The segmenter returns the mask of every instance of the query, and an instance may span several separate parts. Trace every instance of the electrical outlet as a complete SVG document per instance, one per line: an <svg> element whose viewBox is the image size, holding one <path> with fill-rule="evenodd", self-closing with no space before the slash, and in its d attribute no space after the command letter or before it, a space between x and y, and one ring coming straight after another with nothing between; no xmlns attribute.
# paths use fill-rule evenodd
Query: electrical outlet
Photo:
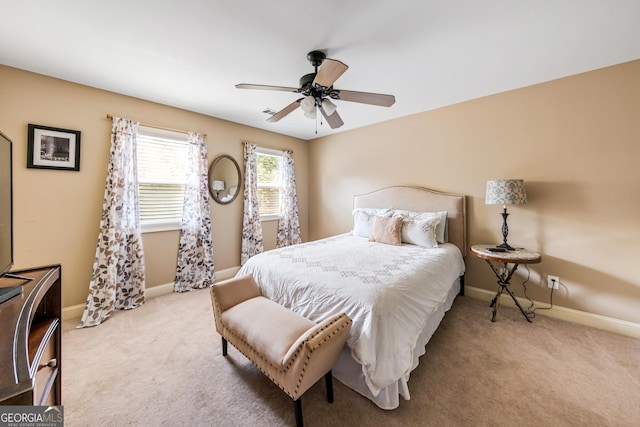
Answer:
<svg viewBox="0 0 640 427"><path fill-rule="evenodd" d="M547 280L548 288L558 289L560 281L558 276L547 275Z"/></svg>

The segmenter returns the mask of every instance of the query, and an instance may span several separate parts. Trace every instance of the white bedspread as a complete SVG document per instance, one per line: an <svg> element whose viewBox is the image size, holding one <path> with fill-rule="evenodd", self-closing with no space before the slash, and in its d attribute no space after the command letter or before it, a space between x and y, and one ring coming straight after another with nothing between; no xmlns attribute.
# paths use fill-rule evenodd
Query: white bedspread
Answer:
<svg viewBox="0 0 640 427"><path fill-rule="evenodd" d="M464 273L464 261L458 248L449 243L436 248L428 249L412 245L395 246L371 242L366 239L348 233L320 240L265 252L249 259L236 275L252 274L265 296L318 323L334 313L344 312L354 321L347 343L355 360L361 364L367 385L375 397L381 389L408 376L414 365L414 350L417 340L431 313L444 302L453 282Z"/></svg>

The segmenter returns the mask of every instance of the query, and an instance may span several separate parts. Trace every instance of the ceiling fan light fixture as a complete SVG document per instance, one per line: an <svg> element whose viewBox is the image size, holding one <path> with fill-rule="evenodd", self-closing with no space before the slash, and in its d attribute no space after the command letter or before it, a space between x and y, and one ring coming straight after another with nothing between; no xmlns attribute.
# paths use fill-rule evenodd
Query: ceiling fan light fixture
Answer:
<svg viewBox="0 0 640 427"><path fill-rule="evenodd" d="M316 113L317 109L315 108L312 109L312 110L304 112L304 116L311 119L315 119L316 117Z"/></svg>
<svg viewBox="0 0 640 427"><path fill-rule="evenodd" d="M302 109L306 113L308 113L314 111L315 107L315 98L310 95L305 97L300 101L300 105Z"/></svg>
<svg viewBox="0 0 640 427"><path fill-rule="evenodd" d="M323 109L327 115L327 116L331 116L336 110L337 106L328 99L326 97L322 102L321 104Z"/></svg>

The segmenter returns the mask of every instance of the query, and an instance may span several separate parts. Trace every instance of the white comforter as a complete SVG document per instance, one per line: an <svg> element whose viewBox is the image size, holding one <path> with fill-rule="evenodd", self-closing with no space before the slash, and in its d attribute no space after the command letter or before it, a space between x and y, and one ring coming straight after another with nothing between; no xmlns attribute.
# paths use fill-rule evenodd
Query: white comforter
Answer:
<svg viewBox="0 0 640 427"><path fill-rule="evenodd" d="M418 337L431 313L444 301L453 282L464 273L464 263L459 249L450 243L437 248L427 249L412 245L395 246L371 242L366 239L348 233L312 242L268 251L253 257L240 269L236 276L252 274L265 296L318 323L333 314L344 312L354 321L347 343L355 360L361 364L367 385L375 397L381 389L403 378L407 378L413 366L414 349Z"/></svg>

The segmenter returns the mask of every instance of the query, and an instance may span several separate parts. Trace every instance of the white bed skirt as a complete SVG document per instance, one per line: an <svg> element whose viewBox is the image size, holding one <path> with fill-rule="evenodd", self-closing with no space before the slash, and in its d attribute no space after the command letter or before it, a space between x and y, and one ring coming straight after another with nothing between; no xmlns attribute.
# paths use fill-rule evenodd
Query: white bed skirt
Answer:
<svg viewBox="0 0 640 427"><path fill-rule="evenodd" d="M335 378L347 386L369 399L382 409L390 410L399 407L399 395L406 400L410 399L408 384L410 372L403 378L381 390L377 396L373 395L366 383L361 365L353 359L350 348L346 344L332 372ZM454 301L460 290L460 280L458 277L449 290L447 297L428 319L427 323L423 329L416 346L413 351L414 353L412 371L419 365L419 357L425 353L425 347Z"/></svg>

